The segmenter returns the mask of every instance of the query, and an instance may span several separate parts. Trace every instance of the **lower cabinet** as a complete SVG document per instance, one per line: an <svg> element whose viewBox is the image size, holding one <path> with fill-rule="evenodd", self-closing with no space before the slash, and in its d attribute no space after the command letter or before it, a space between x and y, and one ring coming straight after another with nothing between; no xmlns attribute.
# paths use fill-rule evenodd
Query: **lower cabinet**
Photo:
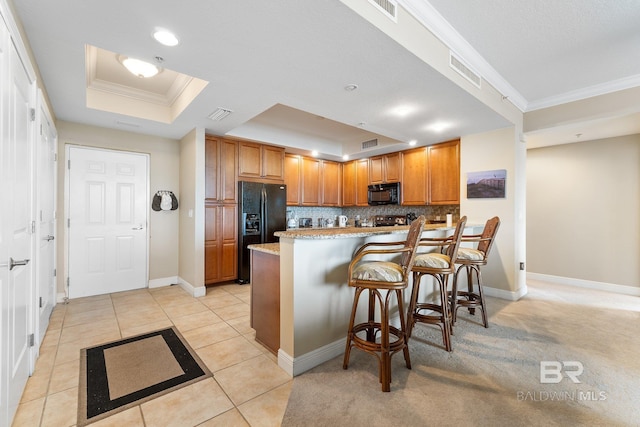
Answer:
<svg viewBox="0 0 640 427"><path fill-rule="evenodd" d="M237 252L238 248L237 239L237 204L205 204L205 284L210 284L219 282L235 280L237 277Z"/></svg>
<svg viewBox="0 0 640 427"><path fill-rule="evenodd" d="M251 250L251 304L250 325L256 332L255 339L276 355L280 347L280 256L256 250Z"/></svg>

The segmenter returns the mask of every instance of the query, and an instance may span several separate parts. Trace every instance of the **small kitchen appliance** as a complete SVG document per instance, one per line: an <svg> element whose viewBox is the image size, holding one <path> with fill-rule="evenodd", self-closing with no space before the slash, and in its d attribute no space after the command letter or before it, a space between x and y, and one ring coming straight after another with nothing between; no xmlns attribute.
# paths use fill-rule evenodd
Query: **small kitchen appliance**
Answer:
<svg viewBox="0 0 640 427"><path fill-rule="evenodd" d="M338 218L338 226L341 227L345 227L347 226L348 218L346 215L339 215Z"/></svg>

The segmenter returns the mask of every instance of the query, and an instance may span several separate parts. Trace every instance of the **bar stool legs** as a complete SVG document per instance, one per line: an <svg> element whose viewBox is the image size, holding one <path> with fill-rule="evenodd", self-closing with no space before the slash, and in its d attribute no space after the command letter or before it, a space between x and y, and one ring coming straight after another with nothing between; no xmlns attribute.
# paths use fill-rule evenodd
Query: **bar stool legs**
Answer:
<svg viewBox="0 0 640 427"><path fill-rule="evenodd" d="M374 355L378 358L379 366L379 379L383 393L390 391L391 375L391 357L399 351L403 351L405 363L408 369L412 368L407 344L406 323L403 304L403 293L401 289L387 290L384 296L379 289L369 289L360 286L356 290L348 329L347 340L343 365L343 369L347 369L349 363L351 348L355 347ZM369 300L367 321L354 325L358 304L361 294L368 289ZM389 309L392 295L396 296L398 306L400 322L400 329L389 324ZM380 306L380 322L375 321L376 305Z"/></svg>
<svg viewBox="0 0 640 427"><path fill-rule="evenodd" d="M457 269L454 275L453 284L451 295L451 309L453 317L452 318L454 325L457 319L457 309L461 306L466 307L471 315L475 315L475 310L477 306L481 309L483 326L487 329L489 326L483 289L482 277L479 265L469 264L462 264ZM463 267L466 271L468 291L459 291L457 284L459 272ZM478 292L474 292L474 272L475 274L475 282L478 287Z"/></svg>
<svg viewBox="0 0 640 427"><path fill-rule="evenodd" d="M440 304L418 302L419 291L422 277L429 273L414 271L413 276L413 283L411 301L409 306L407 323L408 337L410 338L416 323L420 323L435 324L439 326L442 332L444 348L448 351L452 351L452 345L451 336L453 333L453 325L452 312L449 306L447 291L448 275L444 274L428 274L434 277L436 286L438 287L439 293ZM431 311L435 314L426 314L421 311Z"/></svg>

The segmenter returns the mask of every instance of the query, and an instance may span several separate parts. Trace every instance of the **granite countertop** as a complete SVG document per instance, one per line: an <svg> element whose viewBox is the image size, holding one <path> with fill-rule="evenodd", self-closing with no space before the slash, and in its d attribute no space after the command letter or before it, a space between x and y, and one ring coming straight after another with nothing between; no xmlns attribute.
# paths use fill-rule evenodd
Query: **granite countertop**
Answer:
<svg viewBox="0 0 640 427"><path fill-rule="evenodd" d="M399 233L406 233L410 227L406 226L365 227L345 227L311 228L289 229L285 231L278 231L274 235L281 238L304 239L313 239L317 240L358 237L363 237ZM426 224L423 230L452 229L453 231L454 227L448 227L444 224Z"/></svg>
<svg viewBox="0 0 640 427"><path fill-rule="evenodd" d="M266 243L264 244L255 244L247 246L250 250L254 250L280 256L280 244L278 243Z"/></svg>

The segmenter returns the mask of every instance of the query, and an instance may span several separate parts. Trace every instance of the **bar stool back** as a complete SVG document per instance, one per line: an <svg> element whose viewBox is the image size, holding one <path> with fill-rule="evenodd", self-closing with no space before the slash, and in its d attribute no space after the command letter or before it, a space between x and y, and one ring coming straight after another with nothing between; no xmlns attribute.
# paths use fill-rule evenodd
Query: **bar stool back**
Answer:
<svg viewBox="0 0 640 427"><path fill-rule="evenodd" d="M482 311L482 316L483 324L486 329L489 326L483 289L483 285L480 267L487 264L487 260L500 224L500 220L497 216L487 220L483 232L475 235L462 235L462 242L477 242L477 248L459 248L456 262L459 266L454 275L452 291L450 295L454 324L457 318L457 309L461 306L467 307L470 313L474 316L476 307L480 307ZM463 268L466 270L468 287L466 291L459 291L457 282L459 273ZM477 293L474 289L474 272L475 274L475 283L477 286Z"/></svg>
<svg viewBox="0 0 640 427"><path fill-rule="evenodd" d="M413 278L412 293L407 318L408 335L410 338L416 323L436 324L442 329L444 347L448 351L452 351L451 336L452 332L452 316L447 296L448 276L455 273L455 262L461 237L468 217L464 216L458 222L453 235L445 238L422 238L418 247L435 247L441 250L427 253L418 253L413 267ZM439 302L419 302L421 280L424 275L430 275L434 277L434 282L438 288Z"/></svg>
<svg viewBox="0 0 640 427"><path fill-rule="evenodd" d="M348 330L343 369L348 369L351 348L354 347L376 356L379 363L379 378L383 392L390 392L391 374L391 357L399 351L403 351L407 368L412 369L407 344L405 315L403 305L403 290L407 287L417 248L426 220L424 216L420 216L412 222L405 242L373 242L365 244L357 250L349 266L348 273L349 286L355 287L355 295ZM365 290L368 294L368 316L365 322L354 324L359 300ZM395 293L400 321L399 329L390 325L389 315L391 298ZM371 260L371 255L382 255L401 254L399 262ZM376 321L376 307L380 308L378 319Z"/></svg>

